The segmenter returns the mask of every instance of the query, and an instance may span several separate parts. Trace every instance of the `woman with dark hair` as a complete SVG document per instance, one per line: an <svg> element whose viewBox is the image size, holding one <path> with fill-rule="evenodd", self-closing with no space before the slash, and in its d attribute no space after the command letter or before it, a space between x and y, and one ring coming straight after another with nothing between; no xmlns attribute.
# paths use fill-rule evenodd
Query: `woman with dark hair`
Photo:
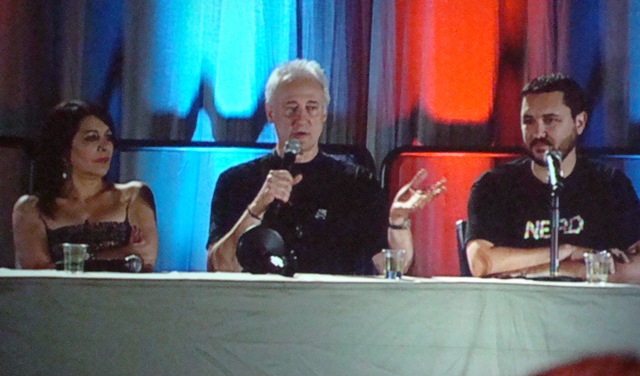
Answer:
<svg viewBox="0 0 640 376"><path fill-rule="evenodd" d="M88 243L90 256L97 259L121 259L134 253L142 259L142 271L152 271L156 259L158 242L153 194L144 183L137 181L120 184L109 182L105 177L109 169L114 147L113 122L108 113L97 107L83 101L66 101L56 106L46 119L37 145L35 162L33 195L25 195L19 198L14 207L12 219L17 266L26 269L42 269L51 268L63 258L60 243Z"/></svg>

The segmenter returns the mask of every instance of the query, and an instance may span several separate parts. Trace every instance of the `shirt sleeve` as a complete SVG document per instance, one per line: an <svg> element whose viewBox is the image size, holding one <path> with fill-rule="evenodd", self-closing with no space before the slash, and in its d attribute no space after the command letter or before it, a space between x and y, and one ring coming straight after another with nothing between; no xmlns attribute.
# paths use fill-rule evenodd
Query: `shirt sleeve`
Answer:
<svg viewBox="0 0 640 376"><path fill-rule="evenodd" d="M640 203L636 192L629 178L621 170L616 170L613 176L611 185L613 189L612 196L614 201L613 210L617 215L616 224L617 234L613 234L612 237L616 242L615 246L624 250L640 239Z"/></svg>
<svg viewBox="0 0 640 376"><path fill-rule="evenodd" d="M235 222L232 218L234 216L231 208L229 196L231 187L232 187L230 177L228 173L224 172L219 177L215 187L211 203L210 222L209 237L207 243L207 248L220 239L230 230ZM237 214L236 221L240 214Z"/></svg>
<svg viewBox="0 0 640 376"><path fill-rule="evenodd" d="M468 221L466 237L467 241L478 239L482 239L487 240L495 244L501 243L499 236L504 230L504 225L500 222L505 216L502 211L506 201L498 195L498 183L495 175L491 172L486 172L473 184L468 203Z"/></svg>

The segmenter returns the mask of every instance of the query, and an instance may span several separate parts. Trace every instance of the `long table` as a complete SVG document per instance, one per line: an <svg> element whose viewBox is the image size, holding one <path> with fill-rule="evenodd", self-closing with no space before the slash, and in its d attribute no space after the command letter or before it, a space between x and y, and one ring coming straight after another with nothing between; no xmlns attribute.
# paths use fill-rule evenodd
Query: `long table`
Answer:
<svg viewBox="0 0 640 376"><path fill-rule="evenodd" d="M376 277L351 277L299 274L294 277L225 273L177 273L139 274L93 273L71 274L59 271L27 271L0 269L0 370L5 375L309 375L526 375L592 354L619 352L640 354L640 285L595 284L443 277L426 279L409 277L401 281L389 281Z"/></svg>

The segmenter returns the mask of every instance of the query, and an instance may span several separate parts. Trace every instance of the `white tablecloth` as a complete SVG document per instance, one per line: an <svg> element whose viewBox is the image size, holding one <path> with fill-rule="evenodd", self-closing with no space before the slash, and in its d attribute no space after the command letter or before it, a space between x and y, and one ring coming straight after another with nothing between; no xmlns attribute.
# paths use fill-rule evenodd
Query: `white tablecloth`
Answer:
<svg viewBox="0 0 640 376"><path fill-rule="evenodd" d="M525 375L594 353L625 352L640 354L640 286L616 284L597 286L580 283L544 282L464 278L407 279L397 282L378 278L301 275L290 277L226 273L187 273L145 274L87 273L74 275L55 271L21 271L0 269L0 367L2 375L55 374L80 375L183 375Z"/></svg>

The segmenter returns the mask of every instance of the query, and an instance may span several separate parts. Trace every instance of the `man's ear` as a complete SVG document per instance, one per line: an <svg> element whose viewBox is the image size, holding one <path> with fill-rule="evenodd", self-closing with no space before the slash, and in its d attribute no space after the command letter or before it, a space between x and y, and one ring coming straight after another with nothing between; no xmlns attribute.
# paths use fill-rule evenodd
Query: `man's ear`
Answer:
<svg viewBox="0 0 640 376"><path fill-rule="evenodd" d="M268 121L272 123L273 123L273 112L269 104L265 102L265 111L267 118Z"/></svg>
<svg viewBox="0 0 640 376"><path fill-rule="evenodd" d="M586 126L587 121L588 119L588 115L586 111L582 112L576 116L575 121L577 134L580 135L582 134Z"/></svg>

